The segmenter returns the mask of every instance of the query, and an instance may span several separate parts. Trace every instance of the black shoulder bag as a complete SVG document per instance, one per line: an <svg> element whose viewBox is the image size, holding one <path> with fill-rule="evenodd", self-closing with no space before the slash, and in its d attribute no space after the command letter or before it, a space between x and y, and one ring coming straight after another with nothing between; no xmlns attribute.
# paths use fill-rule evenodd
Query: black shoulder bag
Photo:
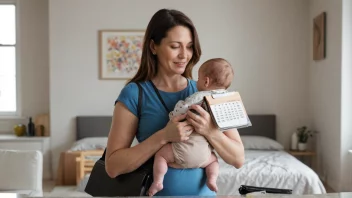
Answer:
<svg viewBox="0 0 352 198"><path fill-rule="evenodd" d="M150 159L142 165L136 170L132 172L120 175L115 178L111 178L107 173L105 167L105 162L106 148L102 156L95 164L90 175L88 182L84 191L94 197L105 197L128 196L145 196L152 182L153 178L153 158ZM139 119L141 114L142 94L142 89L139 83L137 81L139 92L137 112Z"/></svg>

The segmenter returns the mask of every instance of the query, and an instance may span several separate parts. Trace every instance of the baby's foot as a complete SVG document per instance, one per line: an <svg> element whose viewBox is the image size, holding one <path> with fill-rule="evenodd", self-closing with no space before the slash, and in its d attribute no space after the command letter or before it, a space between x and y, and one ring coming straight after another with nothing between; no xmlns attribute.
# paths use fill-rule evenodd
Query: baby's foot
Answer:
<svg viewBox="0 0 352 198"><path fill-rule="evenodd" d="M163 189L163 184L161 183L153 182L150 188L149 187L148 195L150 196L154 196L155 194Z"/></svg>
<svg viewBox="0 0 352 198"><path fill-rule="evenodd" d="M218 188L216 182L216 178L208 178L207 183L208 188L213 191L216 192L218 191Z"/></svg>

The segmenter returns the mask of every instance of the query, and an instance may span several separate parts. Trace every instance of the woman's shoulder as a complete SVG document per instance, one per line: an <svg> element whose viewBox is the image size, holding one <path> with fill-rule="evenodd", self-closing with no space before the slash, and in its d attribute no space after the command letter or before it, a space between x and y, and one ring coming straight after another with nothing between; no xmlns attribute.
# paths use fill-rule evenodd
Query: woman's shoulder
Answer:
<svg viewBox="0 0 352 198"><path fill-rule="evenodd" d="M188 79L188 81L191 83L189 84L196 85L197 83L198 82L192 79Z"/></svg>
<svg viewBox="0 0 352 198"><path fill-rule="evenodd" d="M138 94L138 88L137 83L133 82L131 82L129 83L123 87L123 89L121 91L120 95L123 94L121 95L133 96L137 94Z"/></svg>
<svg viewBox="0 0 352 198"><path fill-rule="evenodd" d="M144 82L130 82L124 86L122 90L128 92L133 92L133 93L137 91L138 91L139 87L138 89L138 85L140 85L142 89L143 88L147 86L147 81L142 81Z"/></svg>
<svg viewBox="0 0 352 198"><path fill-rule="evenodd" d="M120 102L124 104L131 112L137 116L138 116L137 112L137 108L139 101L139 89L137 83L133 82L131 82L129 83L123 87L118 97L115 101L115 106L117 102Z"/></svg>
<svg viewBox="0 0 352 198"><path fill-rule="evenodd" d="M192 87L192 88L197 90L197 81L196 81L192 79L188 79L190 87Z"/></svg>
<svg viewBox="0 0 352 198"><path fill-rule="evenodd" d="M131 82L125 85L121 91L120 96L128 97L136 99L141 92L144 95L148 93L147 89L148 85L147 81L143 82Z"/></svg>

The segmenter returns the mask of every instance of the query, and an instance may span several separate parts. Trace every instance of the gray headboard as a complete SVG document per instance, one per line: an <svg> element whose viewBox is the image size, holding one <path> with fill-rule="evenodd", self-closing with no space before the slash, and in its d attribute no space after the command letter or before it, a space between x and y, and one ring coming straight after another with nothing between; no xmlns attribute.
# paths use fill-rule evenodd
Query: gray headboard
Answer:
<svg viewBox="0 0 352 198"><path fill-rule="evenodd" d="M110 116L76 116L76 123L77 131L76 129L77 140L87 137L107 137L110 129L112 117ZM256 135L268 137L272 139L276 139L276 115L249 115L252 125L251 127L243 128L238 130L241 135Z"/></svg>
<svg viewBox="0 0 352 198"><path fill-rule="evenodd" d="M107 137L109 133L111 124L112 118L111 116L77 116L76 119L76 140L79 140L83 138L90 137Z"/></svg>
<svg viewBox="0 0 352 198"><path fill-rule="evenodd" d="M264 114L266 115L249 115L249 118L252 124L252 126L250 127L238 129L240 135L254 135L263 136L276 140L276 116L274 115L270 115Z"/></svg>

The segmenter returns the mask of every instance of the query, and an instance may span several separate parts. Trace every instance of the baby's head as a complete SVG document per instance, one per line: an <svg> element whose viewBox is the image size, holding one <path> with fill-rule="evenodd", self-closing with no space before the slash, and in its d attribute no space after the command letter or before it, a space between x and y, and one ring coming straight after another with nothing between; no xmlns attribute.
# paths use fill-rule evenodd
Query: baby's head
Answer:
<svg viewBox="0 0 352 198"><path fill-rule="evenodd" d="M228 63L225 59L219 58L216 58L205 61L200 67L198 73L197 89L200 91L207 91L217 89L226 89L230 86L234 76L234 72L232 67L229 62Z"/></svg>

